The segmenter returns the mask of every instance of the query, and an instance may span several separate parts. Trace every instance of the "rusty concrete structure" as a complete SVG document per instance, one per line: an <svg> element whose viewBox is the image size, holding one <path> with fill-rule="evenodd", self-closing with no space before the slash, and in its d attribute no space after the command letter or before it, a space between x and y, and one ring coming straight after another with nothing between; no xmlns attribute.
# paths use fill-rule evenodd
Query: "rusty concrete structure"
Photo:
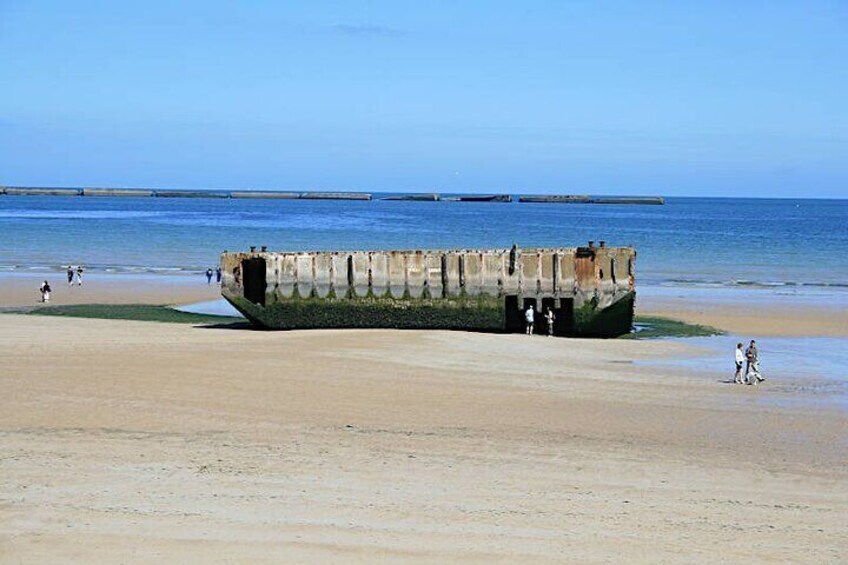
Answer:
<svg viewBox="0 0 848 565"><path fill-rule="evenodd" d="M635 304L634 249L627 247L609 247L591 242L586 247L562 248L423 251L270 252L265 249L221 254L222 296L257 326L272 329L324 328L329 327L442 328L511 332L524 330L524 309L531 305L537 312L537 332L546 332L543 314L550 306L555 313L554 335L611 337L631 331Z"/></svg>

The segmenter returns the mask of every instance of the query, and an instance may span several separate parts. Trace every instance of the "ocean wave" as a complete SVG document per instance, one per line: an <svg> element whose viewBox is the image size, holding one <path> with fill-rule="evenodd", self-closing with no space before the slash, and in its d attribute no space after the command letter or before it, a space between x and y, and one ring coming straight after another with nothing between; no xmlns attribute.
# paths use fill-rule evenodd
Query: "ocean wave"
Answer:
<svg viewBox="0 0 848 565"><path fill-rule="evenodd" d="M667 278L642 276L637 278L637 287L640 282L651 286L674 287L725 288L775 289L795 289L803 287L812 288L848 288L848 283L829 281L779 281L767 280L763 281L751 279L736 279L726 280L691 278Z"/></svg>
<svg viewBox="0 0 848 565"><path fill-rule="evenodd" d="M0 219L50 219L65 220L90 219L94 220L111 219L136 219L160 217L168 215L170 212L150 211L102 210L44 210L22 209L8 209L4 210L0 210Z"/></svg>
<svg viewBox="0 0 848 565"><path fill-rule="evenodd" d="M408 216L393 214L383 214L369 215L353 213L284 213L274 214L238 213L226 214L164 215L149 219L151 224L196 228L203 228L213 226L219 229L267 229L308 230L316 232L344 232L426 234L432 231L429 227L413 224Z"/></svg>
<svg viewBox="0 0 848 565"><path fill-rule="evenodd" d="M178 275L198 275L204 273L207 267L195 266L184 266L180 267L166 266L111 265L83 265L87 273L129 274ZM48 273L64 273L69 265L45 265L0 265L0 272L21 273L39 272Z"/></svg>

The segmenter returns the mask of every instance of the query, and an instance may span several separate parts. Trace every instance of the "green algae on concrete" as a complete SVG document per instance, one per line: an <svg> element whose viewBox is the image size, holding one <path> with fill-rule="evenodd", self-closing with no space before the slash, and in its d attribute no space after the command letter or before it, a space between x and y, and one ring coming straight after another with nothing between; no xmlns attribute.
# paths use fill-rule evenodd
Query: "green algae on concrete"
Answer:
<svg viewBox="0 0 848 565"><path fill-rule="evenodd" d="M258 325L282 329L347 328L445 329L500 330L504 324L504 307L502 301L492 297L459 297L451 299L370 297L356 298L291 298L268 303L264 306L257 305L240 296L224 295L248 320Z"/></svg>
<svg viewBox="0 0 848 565"><path fill-rule="evenodd" d="M637 316L635 320L635 331L621 337L631 339L657 339L664 338L707 337L718 335L725 335L723 331L709 326L687 323L682 321L669 318L654 316Z"/></svg>
<svg viewBox="0 0 848 565"><path fill-rule="evenodd" d="M635 292L630 292L605 308L598 308L598 300L594 298L586 302L574 311L574 334L581 337L616 337L631 332L633 323L635 303Z"/></svg>

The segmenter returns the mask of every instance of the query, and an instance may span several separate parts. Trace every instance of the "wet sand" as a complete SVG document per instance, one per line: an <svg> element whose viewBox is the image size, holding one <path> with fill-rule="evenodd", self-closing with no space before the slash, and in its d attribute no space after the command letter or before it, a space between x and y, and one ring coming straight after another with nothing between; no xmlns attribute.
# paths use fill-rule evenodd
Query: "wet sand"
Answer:
<svg viewBox="0 0 848 565"><path fill-rule="evenodd" d="M691 323L711 326L733 334L753 337L848 337L848 291L840 290L776 291L772 289L723 289L646 287L637 290L637 312L642 315L652 315L672 318Z"/></svg>
<svg viewBox="0 0 848 565"><path fill-rule="evenodd" d="M50 305L59 305L96 303L111 304L183 304L220 298L220 289L213 278L212 285L207 285L205 276L165 275L143 275L86 273L81 286L67 284L65 273L0 273L0 308L26 308L43 306L39 290L42 281L48 280L52 289Z"/></svg>
<svg viewBox="0 0 848 565"><path fill-rule="evenodd" d="M0 315L0 561L106 563L192 562L485 563L614 562L840 562L848 556L848 419L844 411L808 403L779 404L771 386L739 387L722 383L725 374L694 373L640 363L691 354L691 345L662 341L582 340L434 331L343 331L263 332L122 321Z"/></svg>
<svg viewBox="0 0 848 565"><path fill-rule="evenodd" d="M717 328L732 334L755 338L772 337L848 337L848 309L840 307L833 308L809 306L758 305L741 308L733 306L704 306L694 301L688 302L643 301L638 308L638 314L671 318L693 324L705 325Z"/></svg>

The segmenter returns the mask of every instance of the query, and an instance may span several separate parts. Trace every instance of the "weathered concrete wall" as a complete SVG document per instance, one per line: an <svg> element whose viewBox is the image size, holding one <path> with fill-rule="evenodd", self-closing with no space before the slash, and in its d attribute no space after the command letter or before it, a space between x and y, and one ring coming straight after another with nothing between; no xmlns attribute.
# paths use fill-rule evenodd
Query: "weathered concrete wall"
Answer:
<svg viewBox="0 0 848 565"><path fill-rule="evenodd" d="M526 296L579 297L592 296L597 292L605 296L612 296L617 292L633 290L634 282L630 269L635 253L631 248L534 249L516 250L514 260L510 259L510 250L406 251L376 252L228 253L221 257L225 277L248 256L265 259L267 292L282 299L310 297L314 291L321 297L328 295L361 297L390 295L396 298L421 296L426 290L430 296L481 295L501 296L507 294Z"/></svg>
<svg viewBox="0 0 848 565"><path fill-rule="evenodd" d="M433 312L441 308L457 311L467 307L494 308L504 325L504 301L507 296L514 296L520 309L532 298L541 315L543 299L574 318L567 325L575 335L612 335L628 331L632 324L635 283L633 267L636 252L631 248L590 246L578 248L429 251L419 250L403 251L274 253L270 252L224 253L221 258L223 296L257 323L270 327L313 327L314 320L285 320L280 313L285 310L294 316L293 304L312 303L313 313L330 303L369 304L372 310L389 307L391 312L380 318L391 327L416 327L414 321L399 318L398 304L417 307L426 303L428 315L442 320L447 314ZM599 314L623 300L631 304L622 312L598 326ZM249 296L245 288L254 286L259 281L260 289ZM369 327L386 327L364 319L360 324ZM359 308L357 316L367 316L368 308ZM298 306L297 316L310 314ZM489 313L486 318L488 324L496 314Z"/></svg>

